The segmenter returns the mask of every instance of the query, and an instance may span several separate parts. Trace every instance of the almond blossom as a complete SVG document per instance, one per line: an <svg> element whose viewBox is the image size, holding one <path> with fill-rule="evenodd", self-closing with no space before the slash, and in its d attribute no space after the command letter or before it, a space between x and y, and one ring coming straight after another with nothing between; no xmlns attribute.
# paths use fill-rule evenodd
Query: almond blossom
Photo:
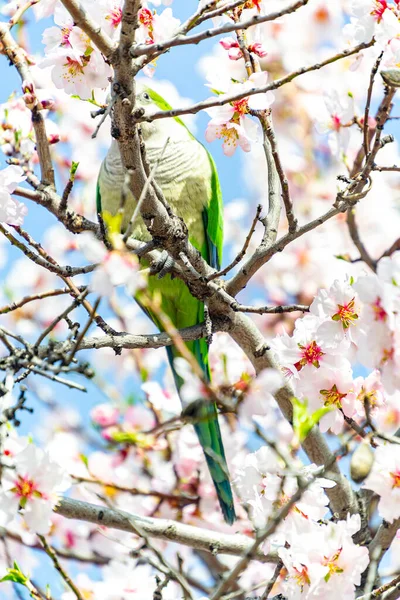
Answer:
<svg viewBox="0 0 400 600"><path fill-rule="evenodd" d="M297 319L292 338L285 334L278 336L273 340L272 345L280 360L284 373L297 379L308 378L314 374L317 369L345 370L350 368L350 363L345 356L348 345L346 341L333 345L330 338L330 332L326 332L321 326L321 320L312 315L307 315L301 319Z"/></svg>
<svg viewBox="0 0 400 600"><path fill-rule="evenodd" d="M21 508L24 519L30 530L44 535L49 531L52 512L59 499L59 493L64 491L70 487L70 481L63 468L52 460L51 456L46 452L30 443L13 457L13 468L8 468L3 471L0 493L0 520L3 526L13 519Z"/></svg>
<svg viewBox="0 0 400 600"><path fill-rule="evenodd" d="M165 8L162 13L158 14L157 12L152 10L147 7L146 2L143 2L138 14L139 27L138 34L138 42L148 44L159 43L173 36L177 31L180 25L180 20L173 16L172 8Z"/></svg>
<svg viewBox="0 0 400 600"><path fill-rule="evenodd" d="M209 143L217 139L223 139L223 151L226 156L232 156L238 145L246 152L251 151L251 143L257 141L259 136L259 128L257 124L246 116L253 110L265 110L270 106L274 98L272 92L268 91L257 94L235 101L223 106L206 109L206 112L212 117L208 124L205 134L205 138ZM233 83L227 88L226 96L243 92L249 89L266 85L268 78L268 74L264 72L252 74L247 80L242 83ZM222 93L221 99L225 96Z"/></svg>
<svg viewBox="0 0 400 600"><path fill-rule="evenodd" d="M357 414L360 419L364 420L368 412L371 417L374 421L381 413L385 413L387 409L385 389L382 383L380 371L374 370L366 377L357 377L353 382L353 391L356 401L355 405Z"/></svg>
<svg viewBox="0 0 400 600"><path fill-rule="evenodd" d="M129 293L134 295L136 291L144 285L145 279L139 270L139 264L137 259L133 254L123 250L115 250L107 251L104 245L100 242L91 234L87 232L81 235L79 239L79 246L81 250L89 260L100 263L96 269L92 278L91 287L92 291L102 296L113 296L115 286L125 285Z"/></svg>
<svg viewBox="0 0 400 600"><path fill-rule="evenodd" d="M374 36L379 44L385 44L400 33L399 10L398 4L396 0L352 0L350 5L351 17L350 22L344 29L344 33L346 37L356 44L370 41Z"/></svg>
<svg viewBox="0 0 400 600"><path fill-rule="evenodd" d="M119 412L118 408L108 403L104 403L96 406L91 410L90 415L93 423L100 427L108 427L117 423L119 418Z"/></svg>
<svg viewBox="0 0 400 600"><path fill-rule="evenodd" d="M251 507L251 516L256 528L264 527L274 511L285 504L297 490L297 481L295 477L287 474L283 460L272 450L266 446L262 446L257 452L246 455L244 463L237 471L237 476L235 480L235 485L242 500ZM295 505L280 527L280 531L284 532L285 541L292 527L292 518L309 519L318 520L324 518L327 511L328 499L323 489L335 486L334 482L319 477L306 489L301 498ZM304 478L312 476L312 472L310 468L304 470Z"/></svg>
<svg viewBox="0 0 400 600"><path fill-rule="evenodd" d="M23 169L18 166L11 165L0 171L0 222L12 225L22 225L24 218L28 211L26 206L22 203L11 197L11 195L19 184L26 179Z"/></svg>
<svg viewBox="0 0 400 600"><path fill-rule="evenodd" d="M382 518L391 523L396 519L400 517L400 446L396 444L387 444L378 447L375 452L375 460L371 472L362 486L373 491L380 496L378 507L378 512Z"/></svg>
<svg viewBox="0 0 400 600"><path fill-rule="evenodd" d="M320 117L317 122L316 127L319 133L329 133L329 143L331 150L334 155L338 156L342 153L346 153L350 139L350 131L349 124L351 124L354 117L354 102L353 97L349 94L341 94L336 90L331 90L324 93L324 101L328 117Z"/></svg>
<svg viewBox="0 0 400 600"><path fill-rule="evenodd" d="M352 535L360 529L361 520L359 515L353 515L346 520L335 523L319 524L304 520L303 528L289 548L279 548L278 552L287 570L287 575L281 586L284 596L303 600L320 599L335 600L339 597L345 600L353 600L355 596L355 586L360 584L362 574L367 567L369 562L368 549L354 543Z"/></svg>
<svg viewBox="0 0 400 600"><path fill-rule="evenodd" d="M355 291L349 282L341 282L336 280L329 290L320 290L310 306L310 313L321 319L326 320L321 328L329 336L338 343L345 339L352 340L352 332L354 327L357 327L361 312L361 304Z"/></svg>

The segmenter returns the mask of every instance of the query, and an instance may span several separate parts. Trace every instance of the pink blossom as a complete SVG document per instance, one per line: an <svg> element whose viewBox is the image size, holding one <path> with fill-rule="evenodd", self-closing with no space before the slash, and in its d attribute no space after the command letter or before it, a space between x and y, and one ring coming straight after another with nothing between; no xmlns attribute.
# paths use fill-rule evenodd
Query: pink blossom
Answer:
<svg viewBox="0 0 400 600"><path fill-rule="evenodd" d="M119 409L109 403L104 403L94 407L91 411L90 414L93 423L101 427L106 427L114 425L118 422L119 414Z"/></svg>

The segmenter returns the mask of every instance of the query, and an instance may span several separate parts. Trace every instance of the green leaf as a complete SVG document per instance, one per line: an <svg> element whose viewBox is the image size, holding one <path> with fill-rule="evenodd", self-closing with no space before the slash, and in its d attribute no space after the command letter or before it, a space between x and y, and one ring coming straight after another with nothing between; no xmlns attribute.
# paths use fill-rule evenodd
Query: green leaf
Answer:
<svg viewBox="0 0 400 600"><path fill-rule="evenodd" d="M81 453L79 456L86 468L89 469L88 460L87 456L85 454Z"/></svg>
<svg viewBox="0 0 400 600"><path fill-rule="evenodd" d="M7 581L11 581L25 586L29 579L24 575L20 569L18 564L14 560L14 564L12 569L7 569L7 573L4 577L0 579L0 582Z"/></svg>
<svg viewBox="0 0 400 600"><path fill-rule="evenodd" d="M83 98L78 95L79 94L74 94L73 93L72 98L82 100L80 101L88 102L99 108L105 108L106 105L100 103L95 100L93 89L92 91L92 97L90 98Z"/></svg>
<svg viewBox="0 0 400 600"><path fill-rule="evenodd" d="M324 406L318 409L314 412L310 414L308 410L308 400L300 401L298 398L292 397L293 411L293 425L294 431L300 443L306 438L313 427L319 422L322 417L335 408L331 406Z"/></svg>
<svg viewBox="0 0 400 600"><path fill-rule="evenodd" d="M76 162L72 161L72 164L70 170L70 181L74 181L75 179L76 172L78 168L79 164L79 162Z"/></svg>
<svg viewBox="0 0 400 600"><path fill-rule="evenodd" d="M334 256L336 257L334 258L345 261L346 262L351 262L351 259L349 254L339 254Z"/></svg>
<svg viewBox="0 0 400 600"><path fill-rule="evenodd" d="M213 93L217 95L221 95L225 93L226 92L223 92L214 88L210 88Z"/></svg>

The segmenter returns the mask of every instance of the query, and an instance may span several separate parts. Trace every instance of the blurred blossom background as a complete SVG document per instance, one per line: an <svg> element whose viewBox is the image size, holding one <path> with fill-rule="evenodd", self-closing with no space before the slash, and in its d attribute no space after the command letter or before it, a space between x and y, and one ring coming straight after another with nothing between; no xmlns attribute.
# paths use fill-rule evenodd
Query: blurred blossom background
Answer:
<svg viewBox="0 0 400 600"><path fill-rule="evenodd" d="M123 350L119 357L109 348L86 354L95 374L84 393L30 375L25 382L34 414L22 413L18 435L31 435L38 444L50 444L51 452L75 476L91 476L127 487L153 487L166 492L174 488L176 473L181 477L183 492L204 494L200 513L189 506L179 509L150 497L131 496L81 484L73 487L72 496L96 503L103 496L123 510L166 517L179 517L192 524L204 525L203 514L207 513L209 523L223 531L213 490L195 435L189 427L177 432L170 447L163 438L140 439L141 432L151 430L158 421L180 415L180 406L164 350ZM362 142L362 121L372 65L381 49L374 47L302 76L273 92L272 119L298 222L302 225L329 210L343 184L337 177L347 175ZM107 70L102 64L93 80L75 90L62 90L52 47L67 26L61 4L56 2L50 16L40 17L40 2L23 15L23 24L14 27L13 33L28 54L40 99L53 101L46 115L59 192L67 185L72 162L79 163L68 206L96 221L95 193L98 170L111 140L108 118L92 140L99 119L90 115L107 100ZM330 287L336 279L357 278L366 273L350 238L343 213L288 246L260 270L238 298L244 304L310 304L320 288ZM249 38L257 46L260 63L270 81L322 60L364 40L354 25L353 4L348 0L313 0L294 14L250 29ZM243 468L246 454L259 448L263 443L253 432L254 416L267 435L288 444L293 437L289 426L282 418L271 395L276 390L270 379L263 380L256 391L249 388L253 370L245 356L225 333L214 335L210 358L215 385L246 394L240 408L241 428L232 427L227 419L221 427L232 474ZM174 107L184 107L212 96L214 90L226 91L232 79L240 81L246 77L243 61L230 42L215 38L198 44L174 48L158 59L141 77ZM216 162L224 199L225 221L224 266L240 251L259 204L268 209L267 175L261 135L247 153L238 148L232 156L226 156L220 139L208 144L204 135L211 117L205 111L182 117L190 129L209 150ZM367 240L370 254L377 259L398 238L400 229L400 174L374 172L372 190L356 209L361 238ZM29 112L22 100L21 83L15 70L3 55L0 61L0 169L17 150L32 161L38 174ZM59 278L31 262L0 236L0 306L60 286ZM62 265L85 265L85 254L78 237L71 234L47 211L23 199L28 211L22 226ZM100 557L128 556L132 536L100 531L85 522L74 526L56 515L53 526L56 545L64 545L80 553L96 551ZM33 302L0 317L0 324L32 341L71 301L67 296ZM125 289L120 288L101 302L101 313L115 330L140 334L156 330ZM40 552L28 553L9 541L10 554L17 552L20 565L42 583L49 582L56 598L70 598ZM112 579L121 567L86 566L73 561L67 565L83 589L91 590L91 581ZM285 332L292 334L297 313L253 317L268 340ZM379 166L399 164L398 121L393 118L384 129L396 138L378 153ZM159 13L173 9L173 17L183 22L198 3L176 0L169 6L148 5ZM181 547L179 551L197 578L210 585L209 573L198 557ZM380 75L376 76L371 105L371 123L384 90ZM396 43L386 50L382 65L390 68L398 63ZM366 376L374 369L358 360L353 363L353 377ZM260 580L256 563L241 579L248 586ZM19 2L1 2L1 19L6 21ZM281 0L263 0L263 11L272 12L283 6ZM64 339L68 328L63 321L50 334L55 339ZM251 241L249 253L259 244L262 232L260 223ZM400 425L397 400L393 402L393 429ZM5 597L16 598L11 584L1 584ZM239 530L246 533L246 512L242 506ZM111 2L97 5L103 16L109 14ZM176 548L171 543L165 552L173 561L176 557ZM70 318L85 322L86 316L81 308ZM89 282L92 275L75 277L77 286ZM125 447L121 435L128 434L136 445ZM199 472L198 480L189 477L194 464ZM288 226L282 212L280 235ZM391 114L400 117L398 99ZM338 440L328 434L329 443L334 447ZM92 325L92 335L103 335ZM18 524L18 534L29 536ZM142 571L148 582L153 575Z"/></svg>

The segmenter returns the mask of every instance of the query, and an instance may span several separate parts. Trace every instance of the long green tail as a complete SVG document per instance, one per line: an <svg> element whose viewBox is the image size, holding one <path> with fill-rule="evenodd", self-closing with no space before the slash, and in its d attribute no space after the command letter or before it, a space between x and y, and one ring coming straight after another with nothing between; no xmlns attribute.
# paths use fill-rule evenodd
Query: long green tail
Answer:
<svg viewBox="0 0 400 600"><path fill-rule="evenodd" d="M228 468L225 455L218 418L217 409L215 403L201 399L193 404L184 412L193 419L195 430L203 450L216 491L220 506L226 522L231 525L236 519ZM187 343L190 350L196 357L208 380L210 376L208 364L208 348L205 339ZM168 357L178 391L178 394L183 382L175 370L173 361L179 354L174 347L167 347Z"/></svg>

